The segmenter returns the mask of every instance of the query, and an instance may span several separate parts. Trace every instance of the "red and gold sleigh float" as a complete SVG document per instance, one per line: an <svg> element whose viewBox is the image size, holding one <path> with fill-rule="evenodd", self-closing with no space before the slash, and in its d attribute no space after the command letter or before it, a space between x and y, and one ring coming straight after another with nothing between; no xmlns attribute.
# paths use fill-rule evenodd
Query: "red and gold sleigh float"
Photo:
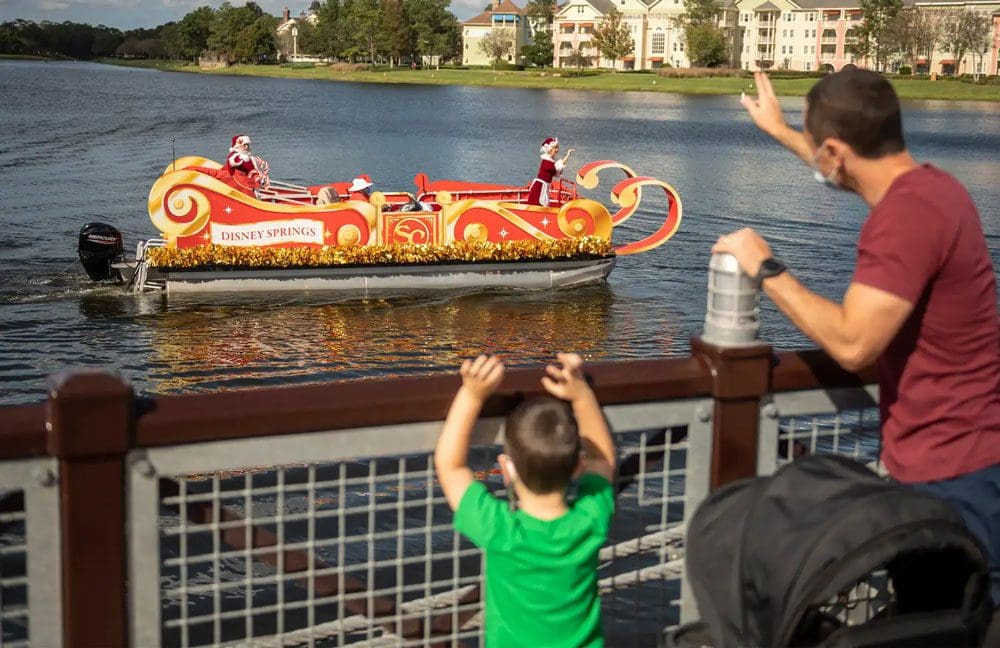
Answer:
<svg viewBox="0 0 1000 648"><path fill-rule="evenodd" d="M416 175L414 192L373 192L367 201L350 199L347 182L304 186L229 172L217 162L197 157L183 157L172 163L151 188L148 204L150 219L162 235L162 242L141 251L151 274L164 276L169 290L216 290L281 289L289 279L297 288L330 287L371 289L381 287L445 287L472 285L537 287L576 284L605 278L613 266L615 257L648 251L668 241L679 228L682 211L680 197L669 184L637 173L615 161L597 161L581 168L575 182L557 181L551 189L549 207L527 205L528 187L444 180L431 181L423 174ZM660 228L642 240L614 245L612 230L638 212L644 191L663 191L668 211ZM615 214L599 202L578 195L576 187L597 188L599 173L612 170L625 175L610 191ZM379 282L378 277L402 277L400 281Z"/></svg>

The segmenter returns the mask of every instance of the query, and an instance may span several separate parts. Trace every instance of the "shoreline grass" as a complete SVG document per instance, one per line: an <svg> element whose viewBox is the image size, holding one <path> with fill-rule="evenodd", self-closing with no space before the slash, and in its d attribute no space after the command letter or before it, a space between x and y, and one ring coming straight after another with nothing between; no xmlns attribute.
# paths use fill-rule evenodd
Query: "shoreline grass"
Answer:
<svg viewBox="0 0 1000 648"><path fill-rule="evenodd" d="M8 54L0 53L0 60L15 60L38 61L60 61L73 60L66 57L61 57L37 55L25 54Z"/></svg>
<svg viewBox="0 0 1000 648"><path fill-rule="evenodd" d="M737 95L743 92L752 92L751 79L727 77L701 78L669 78L651 74L629 73L602 73L594 76L558 77L551 72L436 69L378 71L341 71L326 67L282 67L274 65L238 65L217 69L204 69L189 63L143 60L125 61L105 58L101 63L179 72L231 76L244 76L396 84L453 85L512 88L566 89L610 92L633 91L699 95ZM894 79L891 82L900 98L906 100L982 101L1000 102L1000 86L976 85L959 81ZM790 79L776 78L772 81L777 94L785 96L804 96L818 79L812 78Z"/></svg>

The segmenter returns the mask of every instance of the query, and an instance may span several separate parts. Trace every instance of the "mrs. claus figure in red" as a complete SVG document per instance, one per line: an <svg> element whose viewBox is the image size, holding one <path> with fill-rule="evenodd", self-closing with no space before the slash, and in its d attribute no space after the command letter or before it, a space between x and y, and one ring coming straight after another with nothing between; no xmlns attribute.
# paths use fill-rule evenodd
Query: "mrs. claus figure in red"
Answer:
<svg viewBox="0 0 1000 648"><path fill-rule="evenodd" d="M262 158L251 155L250 149L252 144L248 135L237 135L232 138L232 145L229 150L226 162L226 170L232 175L239 171L246 174L252 180L257 179L258 186L266 188L268 184L268 165Z"/></svg>
<svg viewBox="0 0 1000 648"><path fill-rule="evenodd" d="M533 205L548 206L550 201L549 193L551 184L555 177L561 174L574 149L569 149L562 159L556 160L559 150L559 144L557 138L550 137L545 139L540 149L541 154L541 161L537 175L532 181L529 189L528 204Z"/></svg>

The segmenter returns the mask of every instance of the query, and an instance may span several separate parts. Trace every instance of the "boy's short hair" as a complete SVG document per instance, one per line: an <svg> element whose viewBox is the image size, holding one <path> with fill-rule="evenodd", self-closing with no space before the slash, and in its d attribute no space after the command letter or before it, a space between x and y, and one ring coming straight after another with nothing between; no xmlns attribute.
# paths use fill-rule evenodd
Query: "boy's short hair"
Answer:
<svg viewBox="0 0 1000 648"><path fill-rule="evenodd" d="M875 159L903 151L905 147L900 106L896 93L890 83L881 75L875 72L857 69L846 70L827 76L812 87L806 98L805 128L819 146L826 138L833 137L844 141L862 158Z"/></svg>
<svg viewBox="0 0 1000 648"><path fill-rule="evenodd" d="M581 442L576 421L569 403L546 395L520 404L506 417L505 438L506 451L513 462L520 481L533 493L542 494L565 491L579 463L581 450Z"/></svg>

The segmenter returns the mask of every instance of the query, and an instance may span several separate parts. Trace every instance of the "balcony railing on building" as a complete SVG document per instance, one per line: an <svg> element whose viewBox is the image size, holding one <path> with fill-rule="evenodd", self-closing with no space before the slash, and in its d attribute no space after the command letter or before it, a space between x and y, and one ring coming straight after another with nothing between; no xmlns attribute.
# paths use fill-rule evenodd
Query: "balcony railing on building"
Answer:
<svg viewBox="0 0 1000 648"><path fill-rule="evenodd" d="M439 645L480 645L483 635L483 555L452 529L452 516L435 481L431 451L458 380L455 376L413 377L140 399L114 374L90 371L51 376L47 404L0 408L0 616L3 646L69 647ZM842 453L875 464L880 449L874 375L846 373L819 351L775 353L757 338L757 287L735 270L731 257L716 257L710 276L704 334L691 340L691 357L591 364L588 370L615 435L619 456L615 521L598 568L608 646L655 646L662 629L698 616L683 571L687 520L711 489L739 478L765 473L803 453ZM471 458L478 477L501 496L504 486L492 468L502 435L502 418L520 399L540 393L541 368L510 370L499 393L486 403Z"/></svg>

